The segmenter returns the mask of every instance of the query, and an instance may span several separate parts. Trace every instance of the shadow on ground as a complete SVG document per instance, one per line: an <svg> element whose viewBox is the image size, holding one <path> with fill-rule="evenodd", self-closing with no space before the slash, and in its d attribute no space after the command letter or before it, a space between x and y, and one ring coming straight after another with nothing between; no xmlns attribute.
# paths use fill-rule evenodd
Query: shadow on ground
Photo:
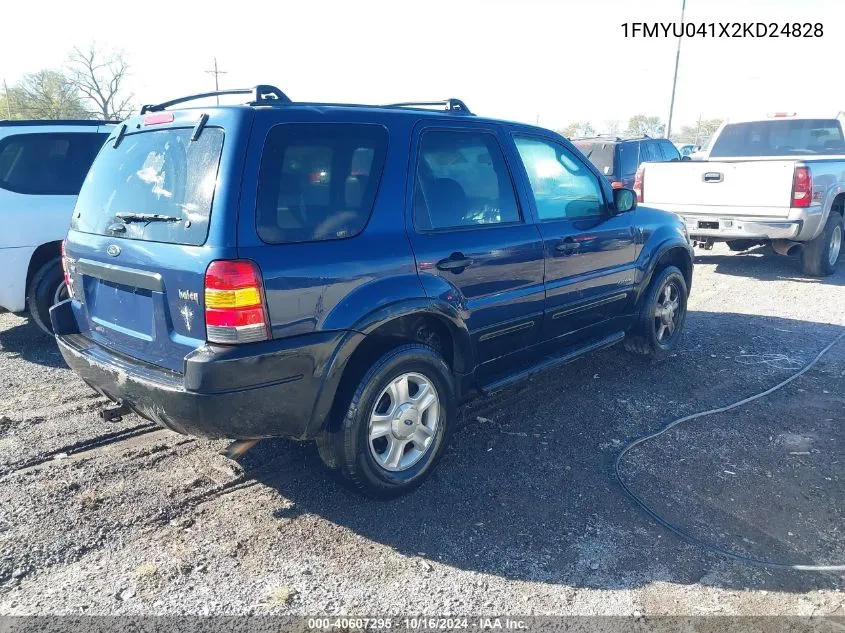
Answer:
<svg viewBox="0 0 845 633"><path fill-rule="evenodd" d="M605 588L625 588L661 581L801 591L842 585L837 575L771 571L730 562L681 541L646 518L622 492L612 476L612 460L626 441L657 429L678 416L732 402L770 387L804 365L843 329L837 326L768 317L690 312L685 344L674 357L658 365L641 362L616 347L549 373L491 399L473 401L460 410L461 427L431 479L415 493L391 502L370 502L340 488L322 467L313 446L265 441L241 460L248 474L292 501L291 508L277 510L277 519L311 513L405 554L436 560L458 568L517 579ZM782 392L731 415L713 416L677 430L626 458L625 474L639 492L662 512L707 540L747 555L796 563L845 561L845 540L841 536L845 498L845 438L840 427L845 401L845 341L816 368ZM280 474L272 464L282 454L287 465Z"/></svg>
<svg viewBox="0 0 845 633"><path fill-rule="evenodd" d="M833 285L840 286L845 285L844 262L840 257L839 270L833 275L821 278L806 275L802 272L800 258L796 256L787 257L776 254L769 245L755 247L742 253L733 253L721 248L717 251L696 250L696 263L715 265L715 272L726 275L750 278L762 281L792 281L800 283Z"/></svg>
<svg viewBox="0 0 845 633"><path fill-rule="evenodd" d="M40 330L33 320L27 316L7 313L0 313L0 318L7 320L12 320L16 323L11 327L0 331L0 350L16 354L26 361L50 367L62 368L67 366L61 356L54 339Z"/></svg>

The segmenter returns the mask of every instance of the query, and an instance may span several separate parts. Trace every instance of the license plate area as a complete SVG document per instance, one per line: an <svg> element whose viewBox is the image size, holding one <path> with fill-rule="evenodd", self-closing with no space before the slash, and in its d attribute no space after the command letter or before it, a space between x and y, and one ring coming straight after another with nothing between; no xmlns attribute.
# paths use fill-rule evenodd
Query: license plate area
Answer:
<svg viewBox="0 0 845 633"><path fill-rule="evenodd" d="M102 279L89 278L85 284L86 304L93 325L110 330L145 341L153 341L154 321L153 293L149 290L127 286Z"/></svg>
<svg viewBox="0 0 845 633"><path fill-rule="evenodd" d="M698 221L698 227L696 228L702 229L715 230L719 230L720 226L719 221L707 221L701 220L703 221Z"/></svg>

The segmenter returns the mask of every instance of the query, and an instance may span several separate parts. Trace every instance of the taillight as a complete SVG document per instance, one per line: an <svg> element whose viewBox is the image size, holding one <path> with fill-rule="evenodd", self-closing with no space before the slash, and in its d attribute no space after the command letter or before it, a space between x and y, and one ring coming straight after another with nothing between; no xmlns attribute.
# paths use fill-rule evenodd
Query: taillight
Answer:
<svg viewBox="0 0 845 633"><path fill-rule="evenodd" d="M210 263L205 275L205 316L208 342L231 344L260 341L269 339L269 323L264 304L263 285L259 269L256 264L248 260L221 260Z"/></svg>
<svg viewBox="0 0 845 633"><path fill-rule="evenodd" d="M636 194L637 202L642 203L643 201L644 179L644 170L641 166L637 171L635 177L633 188Z"/></svg>
<svg viewBox="0 0 845 633"><path fill-rule="evenodd" d="M813 191L812 175L809 167L802 166L795 167L793 184L792 199L791 207L809 207L811 203Z"/></svg>
<svg viewBox="0 0 845 633"><path fill-rule="evenodd" d="M72 281L70 273L70 263L66 255L66 240L63 240L61 244L61 262L64 276L64 280L67 288L68 296L74 297Z"/></svg>

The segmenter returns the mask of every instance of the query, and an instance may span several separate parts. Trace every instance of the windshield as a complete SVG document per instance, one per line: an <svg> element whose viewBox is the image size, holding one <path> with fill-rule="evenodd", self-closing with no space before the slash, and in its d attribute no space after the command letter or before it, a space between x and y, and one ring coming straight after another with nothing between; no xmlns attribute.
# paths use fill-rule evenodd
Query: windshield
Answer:
<svg viewBox="0 0 845 633"><path fill-rule="evenodd" d="M577 141L573 143L593 164L605 176L614 174L614 152L615 144L606 142L596 141Z"/></svg>
<svg viewBox="0 0 845 633"><path fill-rule="evenodd" d="M829 155L845 153L845 143L839 122L835 119L782 119L742 123L728 124L717 137L709 154L712 157L753 157L799 155Z"/></svg>
<svg viewBox="0 0 845 633"><path fill-rule="evenodd" d="M190 140L192 128L169 128L155 131L126 135L115 149L113 141L107 142L97 157L84 182L77 201L71 228L82 232L141 240L194 245L204 244L206 238L224 135L220 128L206 128L195 142Z"/></svg>

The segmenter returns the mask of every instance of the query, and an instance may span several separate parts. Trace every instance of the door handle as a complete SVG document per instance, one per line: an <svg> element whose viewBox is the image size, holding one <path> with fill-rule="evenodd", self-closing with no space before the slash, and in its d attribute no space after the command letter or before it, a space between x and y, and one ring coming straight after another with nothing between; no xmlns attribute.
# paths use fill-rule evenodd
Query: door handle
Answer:
<svg viewBox="0 0 845 633"><path fill-rule="evenodd" d="M556 251L566 254L576 253L581 247L581 243L576 241L571 238L567 238L556 246Z"/></svg>
<svg viewBox="0 0 845 633"><path fill-rule="evenodd" d="M456 273L460 273L466 268L473 264L473 260L465 257L460 253L456 253L448 258L439 261L436 265L439 270L446 271L452 271Z"/></svg>

